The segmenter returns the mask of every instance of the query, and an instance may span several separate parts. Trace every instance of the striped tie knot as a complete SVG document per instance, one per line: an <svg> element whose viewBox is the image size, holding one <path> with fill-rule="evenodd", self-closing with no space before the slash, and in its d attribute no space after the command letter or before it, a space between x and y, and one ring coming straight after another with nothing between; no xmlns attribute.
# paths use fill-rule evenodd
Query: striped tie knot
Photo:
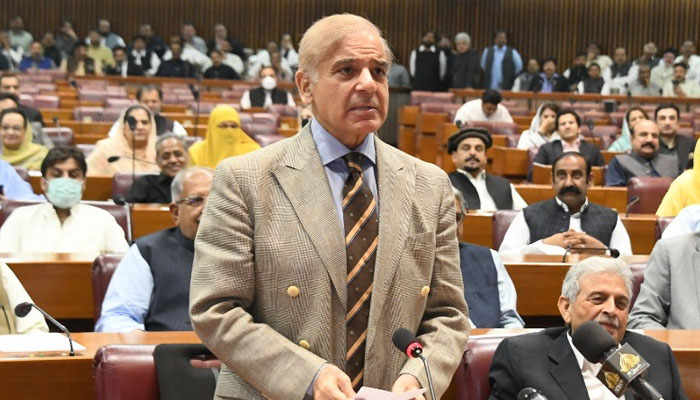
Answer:
<svg viewBox="0 0 700 400"><path fill-rule="evenodd" d="M357 172L362 173L362 162L364 158L362 154L358 152L351 152L342 157L345 162L347 166L350 173Z"/></svg>

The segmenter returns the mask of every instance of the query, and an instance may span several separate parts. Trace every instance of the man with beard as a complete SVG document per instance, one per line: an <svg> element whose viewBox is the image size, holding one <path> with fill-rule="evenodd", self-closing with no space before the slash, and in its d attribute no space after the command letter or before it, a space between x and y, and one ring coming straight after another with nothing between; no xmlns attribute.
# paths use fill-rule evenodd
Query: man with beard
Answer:
<svg viewBox="0 0 700 400"><path fill-rule="evenodd" d="M435 33L432 31L428 31L423 34L421 43L418 47L412 50L409 61L409 72L411 77L413 90L438 91L441 87L441 82L447 71L447 59L445 53L436 48L435 43Z"/></svg>
<svg viewBox="0 0 700 400"><path fill-rule="evenodd" d="M632 151L628 154L619 154L612 159L605 174L605 186L626 186L629 179L636 176L661 177L675 178L679 173L677 160L667 155L659 154L659 129L653 121L643 120L631 129L631 139Z"/></svg>
<svg viewBox="0 0 700 400"><path fill-rule="evenodd" d="M487 161L486 151L492 144L491 134L484 128L465 128L450 137L448 143L448 152L458 170L449 174L452 185L460 191L465 199L468 209L492 210L501 209L511 209L520 210L528 206L512 185L507 179L485 172Z"/></svg>
<svg viewBox="0 0 700 400"><path fill-rule="evenodd" d="M588 78L588 71L586 65L586 52L578 52L575 56L571 67L566 70L563 75L568 81L571 90L575 90L578 84L583 80Z"/></svg>
<svg viewBox="0 0 700 400"><path fill-rule="evenodd" d="M545 254L563 255L567 251L573 254L584 252L590 254L591 250L582 250L578 248L597 248L604 252L606 247L616 248L623 255L632 255L630 239L616 211L600 205L590 203L586 195L588 187L592 184L591 163L579 152L565 152L555 159L552 168L552 184L556 197L551 200L545 200L531 205L521 211L514 219L506 233L499 251L500 255Z"/></svg>

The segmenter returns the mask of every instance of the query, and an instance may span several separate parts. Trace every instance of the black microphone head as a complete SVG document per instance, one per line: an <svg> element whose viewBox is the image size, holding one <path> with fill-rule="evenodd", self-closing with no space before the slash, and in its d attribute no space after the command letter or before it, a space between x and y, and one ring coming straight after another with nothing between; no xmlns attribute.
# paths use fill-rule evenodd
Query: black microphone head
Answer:
<svg viewBox="0 0 700 400"><path fill-rule="evenodd" d="M546 397L539 391L535 389L530 387L525 387L527 388L524 388L519 392L517 396L517 400L546 400Z"/></svg>
<svg viewBox="0 0 700 400"><path fill-rule="evenodd" d="M114 155L116 156L111 156L107 158L107 161L110 163L112 163L117 161L122 157Z"/></svg>
<svg viewBox="0 0 700 400"><path fill-rule="evenodd" d="M597 363L603 361L607 352L612 348L616 347L616 343L612 336L600 325L594 321L587 321L578 327L573 333L572 340L574 345L587 360L592 363Z"/></svg>
<svg viewBox="0 0 700 400"><path fill-rule="evenodd" d="M592 119L588 118L585 122L589 130L593 131L594 127L594 123Z"/></svg>
<svg viewBox="0 0 700 400"><path fill-rule="evenodd" d="M463 122L460 120L455 120L455 124L457 127L457 128L461 130L463 125Z"/></svg>
<svg viewBox="0 0 700 400"><path fill-rule="evenodd" d="M135 130L137 125L137 121L135 117L131 116L128 116L126 120L127 120L127 123L130 129L130 130L134 131Z"/></svg>
<svg viewBox="0 0 700 400"><path fill-rule="evenodd" d="M393 344L400 350L405 353L407 349L412 343L418 342L417 338L408 330L404 328L398 328L394 333L392 337Z"/></svg>
<svg viewBox="0 0 700 400"><path fill-rule="evenodd" d="M613 248L609 248L609 250L611 257L616 258L618 258L620 255L620 253L618 249Z"/></svg>
<svg viewBox="0 0 700 400"><path fill-rule="evenodd" d="M123 206L127 204L126 200L125 200L124 196L120 195L116 195L112 197L113 202L118 205Z"/></svg>
<svg viewBox="0 0 700 400"><path fill-rule="evenodd" d="M32 306L33 307L32 303L28 302L24 302L19 304L15 307L14 312L17 317L22 318L26 316L31 310Z"/></svg>
<svg viewBox="0 0 700 400"><path fill-rule="evenodd" d="M76 89L80 88L79 87L79 86L76 80L73 79L69 81L69 84Z"/></svg>

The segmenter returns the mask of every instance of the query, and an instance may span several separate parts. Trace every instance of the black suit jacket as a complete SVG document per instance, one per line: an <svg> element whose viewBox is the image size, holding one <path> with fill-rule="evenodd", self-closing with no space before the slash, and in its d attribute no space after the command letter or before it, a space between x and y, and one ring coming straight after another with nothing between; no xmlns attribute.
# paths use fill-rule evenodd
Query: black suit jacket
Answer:
<svg viewBox="0 0 700 400"><path fill-rule="evenodd" d="M489 399L515 399L519 391L526 387L532 387L542 392L547 398L561 400L565 399L576 400L590 399L582 375L566 334L567 328L548 328L540 332L506 338L499 345L494 355L489 376L492 391ZM687 399L681 385L680 377L672 351L668 345L643 335L627 331L622 341L629 344L647 361L651 364L646 377L647 381L659 391L665 399ZM642 400L631 394L625 394L625 400Z"/></svg>
<svg viewBox="0 0 700 400"><path fill-rule="evenodd" d="M556 158L562 154L563 154L563 149L561 140L557 140L545 144L540 147L538 152L533 161L545 165L552 165ZM592 166L601 166L605 165L604 159L599 149L594 145L581 139L579 147L579 152L587 158L591 162Z"/></svg>
<svg viewBox="0 0 700 400"><path fill-rule="evenodd" d="M692 168L694 160L689 160L689 154L694 152L696 143L696 139L691 138L681 135L676 135L675 140L675 147L674 149L677 154L679 166L681 172L688 168ZM662 140L659 140L660 153L665 154L673 153Z"/></svg>

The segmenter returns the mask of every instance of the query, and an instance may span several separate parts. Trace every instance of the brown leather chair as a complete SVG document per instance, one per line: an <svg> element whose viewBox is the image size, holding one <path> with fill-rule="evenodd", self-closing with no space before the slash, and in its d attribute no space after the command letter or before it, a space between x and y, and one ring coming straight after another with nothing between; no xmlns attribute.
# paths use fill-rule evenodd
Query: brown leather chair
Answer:
<svg viewBox="0 0 700 400"><path fill-rule="evenodd" d="M112 183L112 198L119 196L126 196L130 189L133 183L133 176L131 172L118 172L113 176ZM135 173L136 180L137 179L145 175L155 174L152 172L146 172L140 171Z"/></svg>
<svg viewBox="0 0 700 400"><path fill-rule="evenodd" d="M128 399L151 400L159 400L159 388L156 369L153 356L155 345L108 345L98 349L93 360L93 372L95 383L95 399L100 400L123 400Z"/></svg>
<svg viewBox="0 0 700 400"><path fill-rule="evenodd" d="M648 263L644 262L642 263L631 263L630 268L632 272L633 278L633 282L632 295L630 300L629 309L630 311L633 307L640 290L641 285L644 280L644 272Z"/></svg>
<svg viewBox="0 0 700 400"><path fill-rule="evenodd" d="M636 195L641 199L629 208L629 213L655 214L673 179L669 178L645 177L633 177L628 181L627 188L627 198L628 204Z"/></svg>
<svg viewBox="0 0 700 400"><path fill-rule="evenodd" d="M494 213L493 226L493 248L497 251L500 247L504 237L511 223L516 216L520 212L515 210L499 210Z"/></svg>
<svg viewBox="0 0 700 400"><path fill-rule="evenodd" d="M268 108L268 112L282 116L291 117L297 117L297 112L296 108L291 106L287 104L271 104Z"/></svg>
<svg viewBox="0 0 700 400"><path fill-rule="evenodd" d="M124 255L121 254L102 254L95 259L92 266L91 276L94 304L94 320L97 321L100 317L102 304L110 281L115 270Z"/></svg>
<svg viewBox="0 0 700 400"><path fill-rule="evenodd" d="M281 118L279 114L267 113L252 113L252 123L257 124L269 124L276 127L280 127Z"/></svg>
<svg viewBox="0 0 700 400"><path fill-rule="evenodd" d="M495 350L504 337L500 336L490 336L484 337L470 338L460 364L455 374L454 378L456 382L456 398L460 400L487 400L490 394L489 372Z"/></svg>
<svg viewBox="0 0 700 400"><path fill-rule="evenodd" d="M51 140L55 146L73 146L73 132L71 128L67 127L44 127L43 130L48 136Z"/></svg>
<svg viewBox="0 0 700 400"><path fill-rule="evenodd" d="M660 240L663 234L663 233L670 223L673 221L674 217L657 217L657 218L655 226L655 241L656 241Z"/></svg>

